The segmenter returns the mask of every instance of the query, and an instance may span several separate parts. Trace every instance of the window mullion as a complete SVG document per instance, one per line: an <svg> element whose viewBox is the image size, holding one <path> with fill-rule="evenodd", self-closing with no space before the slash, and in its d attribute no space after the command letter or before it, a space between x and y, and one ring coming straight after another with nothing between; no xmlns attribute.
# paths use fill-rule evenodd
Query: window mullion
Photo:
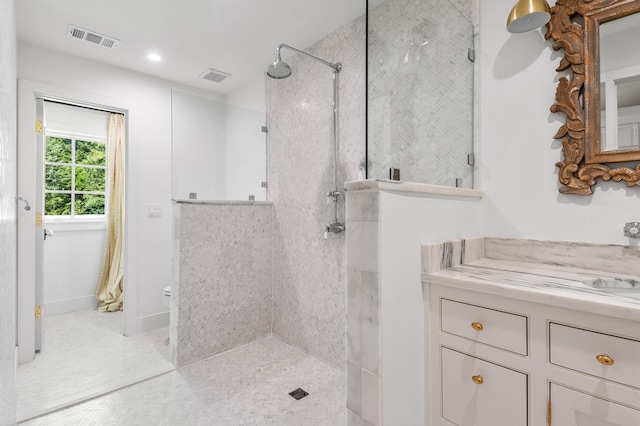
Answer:
<svg viewBox="0 0 640 426"><path fill-rule="evenodd" d="M72 137L72 158L71 181L71 218L75 217L75 197L76 163L76 138Z"/></svg>

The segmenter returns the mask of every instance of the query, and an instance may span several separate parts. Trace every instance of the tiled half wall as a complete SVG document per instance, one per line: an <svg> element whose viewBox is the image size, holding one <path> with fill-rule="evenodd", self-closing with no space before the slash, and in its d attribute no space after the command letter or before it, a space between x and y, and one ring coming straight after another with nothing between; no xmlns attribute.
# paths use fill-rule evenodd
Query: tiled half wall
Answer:
<svg viewBox="0 0 640 426"><path fill-rule="evenodd" d="M174 266L174 275L172 280L170 342L172 362L179 367L211 356L270 334L272 321L272 247L273 207L270 203L228 202L194 203L181 202L174 205Z"/></svg>

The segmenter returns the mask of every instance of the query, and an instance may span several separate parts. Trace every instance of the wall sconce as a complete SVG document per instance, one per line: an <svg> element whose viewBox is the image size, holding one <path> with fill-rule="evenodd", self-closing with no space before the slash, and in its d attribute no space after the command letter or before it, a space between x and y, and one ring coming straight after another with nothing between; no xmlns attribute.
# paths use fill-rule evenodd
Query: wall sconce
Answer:
<svg viewBox="0 0 640 426"><path fill-rule="evenodd" d="M520 33L534 30L544 25L549 21L551 16L550 11L550 7L545 0L519 0L510 12L507 22L507 30L512 33Z"/></svg>

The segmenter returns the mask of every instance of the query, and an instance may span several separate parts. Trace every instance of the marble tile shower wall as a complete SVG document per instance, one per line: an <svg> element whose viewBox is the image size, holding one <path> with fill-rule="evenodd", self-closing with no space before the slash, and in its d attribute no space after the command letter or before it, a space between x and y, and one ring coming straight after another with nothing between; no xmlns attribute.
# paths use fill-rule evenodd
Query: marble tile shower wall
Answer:
<svg viewBox="0 0 640 426"><path fill-rule="evenodd" d="M347 325L346 375L347 379L347 395L346 399L348 426L361 425L381 426L382 422L382 386L380 312L380 235L379 192L350 191L348 195L347 228L349 235L347 242L347 305L346 309Z"/></svg>
<svg viewBox="0 0 640 426"><path fill-rule="evenodd" d="M179 249L179 256L174 259L177 264L177 283L172 283L172 310L170 330L172 362L179 367L211 356L270 334L272 321L272 248L273 206L269 203L223 202L201 203L181 203L175 207L174 214L174 248Z"/></svg>
<svg viewBox="0 0 640 426"><path fill-rule="evenodd" d="M322 238L324 226L334 220L333 206L326 203L326 193L333 188L332 93L332 73L329 67L302 55L295 55L286 60L294 70L290 78L282 80L266 79L267 120L269 131L267 135L267 164L268 198L275 206L274 249L274 315L273 332L287 342L344 370L345 350L345 233ZM356 180L360 161L364 158L365 136L365 16L339 29L305 51L326 60L344 64L340 76L340 141L338 165L338 189L342 191L344 181ZM344 222L345 202L340 200L338 220ZM296 40L281 40L296 47Z"/></svg>
<svg viewBox="0 0 640 426"><path fill-rule="evenodd" d="M388 179L390 167L401 168L401 180L449 186L455 186L456 178L462 178L464 187L471 188L473 168L467 164L467 155L472 152L473 63L468 60L468 48L473 47L473 27L471 21L471 0L421 0L388 0L370 11L369 16L368 64L369 82L369 177Z"/></svg>
<svg viewBox="0 0 640 426"><path fill-rule="evenodd" d="M15 424L16 405L15 370L15 352L16 256L16 202L14 198L16 191L16 58L14 1L0 0L0 254L0 316L0 386L0 426Z"/></svg>

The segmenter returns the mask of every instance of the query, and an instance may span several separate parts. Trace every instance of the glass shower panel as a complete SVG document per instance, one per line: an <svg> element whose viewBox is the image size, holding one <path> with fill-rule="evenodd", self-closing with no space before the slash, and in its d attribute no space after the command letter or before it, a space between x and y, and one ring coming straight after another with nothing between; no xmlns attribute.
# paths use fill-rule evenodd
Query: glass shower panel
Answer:
<svg viewBox="0 0 640 426"><path fill-rule="evenodd" d="M368 127L367 132L368 178L390 179L390 168L400 169L400 180L447 186L473 187L473 167L468 164L468 155L473 153L473 65L469 50L473 45L473 26L471 22L471 0L388 0L383 2L370 2L368 14Z"/></svg>
<svg viewBox="0 0 640 426"><path fill-rule="evenodd" d="M173 89L172 94L172 199L177 200L197 199L202 200L247 200L266 201L266 189L263 184L266 180L266 139L264 129L266 118L265 112L238 106Z"/></svg>

